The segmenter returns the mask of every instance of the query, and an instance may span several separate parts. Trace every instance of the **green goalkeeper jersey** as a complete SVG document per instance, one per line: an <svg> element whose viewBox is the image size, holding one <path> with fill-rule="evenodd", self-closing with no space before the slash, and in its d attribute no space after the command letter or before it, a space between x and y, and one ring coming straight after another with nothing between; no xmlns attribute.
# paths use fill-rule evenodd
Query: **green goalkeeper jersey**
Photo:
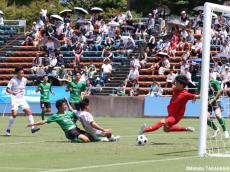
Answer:
<svg viewBox="0 0 230 172"><path fill-rule="evenodd" d="M72 88L72 91L70 91L70 102L73 103L78 103L80 101L81 97L81 92L82 92L86 90L86 82L80 82L78 83L74 82L70 82L68 86L66 87L71 88Z"/></svg>
<svg viewBox="0 0 230 172"><path fill-rule="evenodd" d="M40 90L41 95L40 100L42 102L50 102L50 98L51 84L49 83L41 83L37 86L41 89Z"/></svg>
<svg viewBox="0 0 230 172"><path fill-rule="evenodd" d="M77 118L75 113L70 111L66 111L65 114L61 114L57 113L50 116L46 119L46 123L50 123L55 122L60 126L67 136L68 131L74 128L76 128L76 124L74 122Z"/></svg>

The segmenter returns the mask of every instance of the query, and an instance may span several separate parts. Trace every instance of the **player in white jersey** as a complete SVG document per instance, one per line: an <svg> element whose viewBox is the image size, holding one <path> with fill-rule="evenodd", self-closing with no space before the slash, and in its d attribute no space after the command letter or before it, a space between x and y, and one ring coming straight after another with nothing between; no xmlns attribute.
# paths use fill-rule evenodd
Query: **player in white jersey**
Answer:
<svg viewBox="0 0 230 172"><path fill-rule="evenodd" d="M29 106L24 96L26 83L27 83L27 79L24 76L24 72L22 67L16 67L15 70L16 76L12 78L11 79L8 84L6 90L7 93L11 94L11 104L12 110L11 108L12 116L10 116L8 124L6 131L6 135L9 136L11 135L10 130L14 122L17 115L18 108L21 107L26 115L28 116L28 120L29 124L33 124L34 122L33 116ZM31 132L34 133L40 130L40 128L37 128L33 127L32 129L31 127Z"/></svg>
<svg viewBox="0 0 230 172"><path fill-rule="evenodd" d="M91 113L90 112L89 104L89 100L86 98L79 102L79 105L81 110L80 112L73 109L66 98L65 99L70 110L75 112L77 117L78 118L79 118L82 125L86 132L95 140L97 140L98 137L105 137L100 141L118 141L120 138L120 136L116 136L112 135L112 130L110 129L105 129L98 124L94 119Z"/></svg>

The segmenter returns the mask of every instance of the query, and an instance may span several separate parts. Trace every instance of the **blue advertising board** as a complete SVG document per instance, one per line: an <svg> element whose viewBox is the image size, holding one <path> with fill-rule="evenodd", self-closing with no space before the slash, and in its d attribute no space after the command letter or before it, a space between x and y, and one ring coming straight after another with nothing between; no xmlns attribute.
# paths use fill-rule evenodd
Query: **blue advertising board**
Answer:
<svg viewBox="0 0 230 172"><path fill-rule="evenodd" d="M36 92L36 88L38 87L32 86L26 86L25 93L25 97L30 106L33 113L39 113L41 112L40 107L40 92ZM11 95L6 92L6 87L2 86L0 86L0 113L10 113L11 109L10 105L11 99ZM51 93L50 98L52 107L52 111L54 112L56 111L55 106L55 102L60 99L62 99L65 97L69 98L69 93L65 91L66 87L57 87L53 86L52 89L54 91L55 95L52 95ZM19 112L22 112L20 109Z"/></svg>

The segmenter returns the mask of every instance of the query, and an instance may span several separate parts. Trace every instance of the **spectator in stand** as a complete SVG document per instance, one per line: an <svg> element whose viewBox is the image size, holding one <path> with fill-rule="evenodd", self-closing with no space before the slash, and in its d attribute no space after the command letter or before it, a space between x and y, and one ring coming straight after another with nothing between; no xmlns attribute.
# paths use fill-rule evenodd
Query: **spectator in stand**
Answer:
<svg viewBox="0 0 230 172"><path fill-rule="evenodd" d="M127 82L130 82L132 85L133 87L136 83L137 85L139 81L139 73L138 69L137 69L133 66L132 65L128 75Z"/></svg>
<svg viewBox="0 0 230 172"><path fill-rule="evenodd" d="M112 61L113 55L113 54L110 48L111 48L110 45L106 45L103 50L102 53L102 55L101 55L104 59L105 60L106 59L110 61L111 59Z"/></svg>
<svg viewBox="0 0 230 172"><path fill-rule="evenodd" d="M153 51L153 50L156 46L156 41L154 35L152 34L149 39L148 42L148 46L151 51Z"/></svg>
<svg viewBox="0 0 230 172"><path fill-rule="evenodd" d="M148 58L152 58L153 55L152 52L151 52L149 47L146 47L145 52L144 50L143 58L140 62L142 68L144 68L146 66Z"/></svg>
<svg viewBox="0 0 230 172"><path fill-rule="evenodd" d="M181 75L185 75L185 68L188 68L188 70L190 66L189 65L187 62L188 61L183 60L181 63L180 69L180 73Z"/></svg>
<svg viewBox="0 0 230 172"><path fill-rule="evenodd" d="M135 69L139 70L141 67L140 61L137 56L136 59L134 56L133 59L130 63L130 65L134 67Z"/></svg>
<svg viewBox="0 0 230 172"><path fill-rule="evenodd" d="M48 52L48 54L50 54L52 50L53 51L55 48L54 42L52 38L53 37L48 37L48 40L46 44L46 48Z"/></svg>
<svg viewBox="0 0 230 172"><path fill-rule="evenodd" d="M34 46L33 39L29 36L28 35L25 39L25 41L23 41L21 45L24 46Z"/></svg>
<svg viewBox="0 0 230 172"><path fill-rule="evenodd" d="M126 43L124 48L125 48L127 55L128 56L133 52L135 48L135 44L134 40L130 37L128 37L127 43Z"/></svg>
<svg viewBox="0 0 230 172"><path fill-rule="evenodd" d="M173 70L172 68L167 76L166 80L167 84L166 82L166 88L172 88L173 84L175 80L176 75Z"/></svg>
<svg viewBox="0 0 230 172"><path fill-rule="evenodd" d="M80 42L78 44L77 42L77 47L73 50L74 58L74 65L79 65L80 63L80 59L84 51L83 52L83 48Z"/></svg>
<svg viewBox="0 0 230 172"><path fill-rule="evenodd" d="M126 90L126 86L125 82L120 82L120 86L116 89L116 95L119 96L125 96Z"/></svg>
<svg viewBox="0 0 230 172"><path fill-rule="evenodd" d="M164 56L160 63L160 67L158 73L160 75L164 75L165 71L168 69L170 69L170 63L168 59L168 56Z"/></svg>
<svg viewBox="0 0 230 172"><path fill-rule="evenodd" d="M161 85L154 80L153 81L153 82L149 89L149 93L147 95L158 97L162 95L163 93L163 88L162 90Z"/></svg>
<svg viewBox="0 0 230 172"><path fill-rule="evenodd" d="M230 74L229 67L227 66L225 66L225 71L221 73L221 77L223 86L223 88L229 88L230 86Z"/></svg>
<svg viewBox="0 0 230 172"><path fill-rule="evenodd" d="M111 76L112 72L112 65L110 64L110 60L106 58L105 60L104 58L104 63L101 68L102 70L102 79L104 83L108 83L106 82L110 81Z"/></svg>
<svg viewBox="0 0 230 172"><path fill-rule="evenodd" d="M133 25L133 17L131 13L132 12L128 10L126 13L125 17L125 21L126 25Z"/></svg>
<svg viewBox="0 0 230 172"><path fill-rule="evenodd" d="M104 21L103 22L102 20L101 25L99 28L99 32L102 36L103 37L106 35L108 35L108 28Z"/></svg>
<svg viewBox="0 0 230 172"><path fill-rule="evenodd" d="M64 59L63 54L61 54L59 50L55 52L55 56L57 57L57 66L60 66L64 65Z"/></svg>
<svg viewBox="0 0 230 172"><path fill-rule="evenodd" d="M188 25L190 21L188 16L186 12L187 11L183 11L182 10L180 19L182 24L182 25L187 26L188 26Z"/></svg>
<svg viewBox="0 0 230 172"><path fill-rule="evenodd" d="M189 60L190 56L190 51L188 47L187 48L186 46L185 51L182 56L182 61L186 61Z"/></svg>
<svg viewBox="0 0 230 172"><path fill-rule="evenodd" d="M153 13L149 13L149 16L147 21L146 24L147 31L149 35L152 35L154 31L155 21L155 19L153 15L151 14Z"/></svg>
<svg viewBox="0 0 230 172"><path fill-rule="evenodd" d="M101 51L102 49L101 42L102 44L102 38L100 34L98 34L97 33L95 42L93 46L95 51Z"/></svg>
<svg viewBox="0 0 230 172"><path fill-rule="evenodd" d="M202 43L201 38L197 38L195 42L196 42L194 46L192 46L192 53L199 56L202 54Z"/></svg>
<svg viewBox="0 0 230 172"><path fill-rule="evenodd" d="M4 25L4 19L3 18L4 14L0 14L0 25Z"/></svg>
<svg viewBox="0 0 230 172"><path fill-rule="evenodd" d="M50 25L52 24L48 22L45 26L45 31L47 36L54 36L55 32L55 30L54 30L52 25Z"/></svg>

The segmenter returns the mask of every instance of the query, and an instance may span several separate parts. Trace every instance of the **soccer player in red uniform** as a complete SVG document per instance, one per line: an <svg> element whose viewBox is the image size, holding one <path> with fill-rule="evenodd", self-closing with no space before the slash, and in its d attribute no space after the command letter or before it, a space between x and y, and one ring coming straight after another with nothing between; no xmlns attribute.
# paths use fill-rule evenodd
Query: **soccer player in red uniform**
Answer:
<svg viewBox="0 0 230 172"><path fill-rule="evenodd" d="M184 117L184 113L186 108L186 104L189 100L193 100L193 102L200 96L193 94L192 94L188 92L185 88L188 82L188 81L186 77L187 76L179 75L175 78L175 87L173 87L173 94L169 104L167 108L168 110L168 117L164 119L163 119L155 124L148 127L146 127L146 124L142 125L140 129L139 134L143 134L145 133L154 131L158 129L163 126L164 126L164 130L165 132L184 131L188 131L193 132L196 130L192 127L187 127L177 126L176 124Z"/></svg>

